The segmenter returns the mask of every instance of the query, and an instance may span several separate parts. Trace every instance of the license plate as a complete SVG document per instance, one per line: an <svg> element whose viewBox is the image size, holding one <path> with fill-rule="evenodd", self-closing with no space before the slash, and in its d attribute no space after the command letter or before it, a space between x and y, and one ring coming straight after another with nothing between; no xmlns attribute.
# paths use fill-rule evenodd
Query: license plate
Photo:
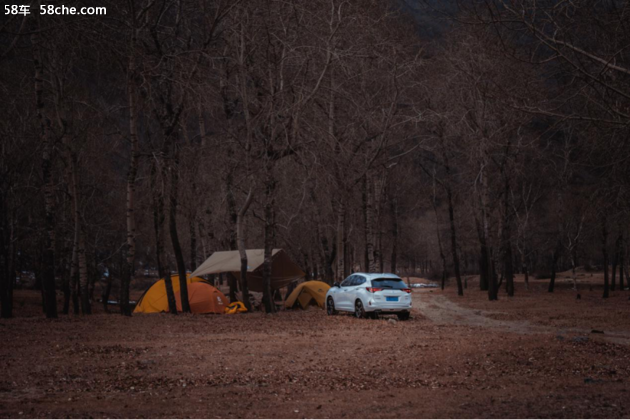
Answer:
<svg viewBox="0 0 630 420"><path fill-rule="evenodd" d="M388 297L390 296L386 297L386 301L398 301L398 297Z"/></svg>

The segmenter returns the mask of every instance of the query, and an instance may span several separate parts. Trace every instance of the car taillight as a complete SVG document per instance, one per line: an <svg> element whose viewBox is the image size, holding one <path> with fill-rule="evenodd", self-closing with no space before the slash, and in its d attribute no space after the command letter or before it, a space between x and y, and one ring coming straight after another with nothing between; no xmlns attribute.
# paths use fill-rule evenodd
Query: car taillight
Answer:
<svg viewBox="0 0 630 420"><path fill-rule="evenodd" d="M383 290L382 288L368 287L367 286L367 291L373 293L378 292Z"/></svg>
<svg viewBox="0 0 630 420"><path fill-rule="evenodd" d="M407 293L411 293L412 291L412 290L408 288L406 289L402 289L402 291Z"/></svg>

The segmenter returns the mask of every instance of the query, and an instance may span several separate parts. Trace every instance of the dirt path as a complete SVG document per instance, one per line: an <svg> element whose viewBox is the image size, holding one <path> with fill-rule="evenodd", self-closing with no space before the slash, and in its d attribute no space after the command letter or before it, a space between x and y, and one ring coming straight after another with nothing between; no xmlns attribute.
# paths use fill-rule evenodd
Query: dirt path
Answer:
<svg viewBox="0 0 630 420"><path fill-rule="evenodd" d="M498 331L522 334L554 334L561 339L567 335L589 337L596 340L604 340L619 344L630 345L630 333L619 331L608 331L603 334L599 333L593 333L591 329L581 328L559 328L534 324L528 321L503 320L493 318L492 316L501 316L504 312L494 311L486 311L467 308L460 305L443 295L429 292L419 294L419 298L414 299L414 306L428 319L438 325L458 325L487 328Z"/></svg>

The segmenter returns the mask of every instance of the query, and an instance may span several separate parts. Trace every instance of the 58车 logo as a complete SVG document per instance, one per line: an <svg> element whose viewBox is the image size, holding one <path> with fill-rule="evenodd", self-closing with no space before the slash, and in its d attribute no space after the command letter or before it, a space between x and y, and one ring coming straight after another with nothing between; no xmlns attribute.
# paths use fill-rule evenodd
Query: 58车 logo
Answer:
<svg viewBox="0 0 630 420"><path fill-rule="evenodd" d="M30 14L30 6L28 5L5 5L5 15L22 15L26 16L26 15Z"/></svg>

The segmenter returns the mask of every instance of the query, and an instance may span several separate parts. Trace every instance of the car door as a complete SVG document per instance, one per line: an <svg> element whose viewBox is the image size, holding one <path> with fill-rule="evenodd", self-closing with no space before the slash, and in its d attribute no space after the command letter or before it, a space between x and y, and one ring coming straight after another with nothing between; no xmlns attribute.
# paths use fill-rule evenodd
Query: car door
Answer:
<svg viewBox="0 0 630 420"><path fill-rule="evenodd" d="M354 310L356 300L360 289L365 282L366 281L364 277L360 275L353 275L352 282L348 287L346 293L345 293L347 297L349 306L351 310Z"/></svg>
<svg viewBox="0 0 630 420"><path fill-rule="evenodd" d="M341 309L341 307L343 300L343 290L340 284L336 283L337 284L330 288L328 292L327 291L327 296L333 299L335 308L337 309Z"/></svg>
<svg viewBox="0 0 630 420"><path fill-rule="evenodd" d="M340 286L340 291L336 295L335 300L335 304L337 308L342 310L349 311L353 311L354 307L350 303L350 297L347 295L350 291L352 282L355 276L351 275L342 282Z"/></svg>

